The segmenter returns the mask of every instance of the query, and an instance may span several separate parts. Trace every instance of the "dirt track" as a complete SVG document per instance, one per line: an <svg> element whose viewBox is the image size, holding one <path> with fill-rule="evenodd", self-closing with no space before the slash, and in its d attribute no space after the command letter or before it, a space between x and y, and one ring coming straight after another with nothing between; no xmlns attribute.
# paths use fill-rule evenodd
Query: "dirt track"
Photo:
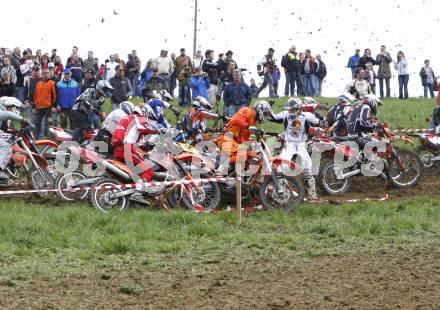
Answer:
<svg viewBox="0 0 440 310"><path fill-rule="evenodd" d="M243 258L236 257L240 265L214 257L209 261L164 267L164 270L151 270L147 264L128 263L119 269L104 273L46 280L30 280L16 287L0 284L0 308L62 309L71 307L75 308L192 309L303 309L317 308L372 309L394 308L413 309L432 309L440 307L440 249L436 247L407 250L399 249L378 251L371 253L357 253L338 256L306 257L279 255L268 257Z"/></svg>

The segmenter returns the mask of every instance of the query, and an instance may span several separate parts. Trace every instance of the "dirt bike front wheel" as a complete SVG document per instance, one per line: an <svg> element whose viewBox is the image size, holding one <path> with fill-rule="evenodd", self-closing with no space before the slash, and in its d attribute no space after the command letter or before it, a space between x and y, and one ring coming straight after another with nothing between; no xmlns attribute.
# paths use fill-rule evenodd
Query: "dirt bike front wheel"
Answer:
<svg viewBox="0 0 440 310"><path fill-rule="evenodd" d="M286 211L291 211L295 209L304 198L304 190L303 186L300 181L296 178L291 176L287 176L282 174L278 174L275 176L278 184L278 190L271 176L266 177L260 189L259 194L261 201L264 207L270 209L280 209Z"/></svg>
<svg viewBox="0 0 440 310"><path fill-rule="evenodd" d="M129 206L129 195L119 197L115 197L114 195L123 191L124 190L116 187L123 183L113 179L105 178L96 183L95 187L103 187L98 189L93 190L90 195L93 206L100 211L104 213L108 213L114 210L121 211L126 210Z"/></svg>

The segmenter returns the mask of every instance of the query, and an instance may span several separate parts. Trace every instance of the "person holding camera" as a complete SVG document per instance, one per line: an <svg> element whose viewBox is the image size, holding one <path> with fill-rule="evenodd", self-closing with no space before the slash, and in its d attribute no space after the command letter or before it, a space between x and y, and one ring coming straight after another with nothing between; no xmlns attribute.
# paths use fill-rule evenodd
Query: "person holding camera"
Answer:
<svg viewBox="0 0 440 310"><path fill-rule="evenodd" d="M408 99L409 97L408 92L409 72L408 67L408 63L403 52L399 51L397 54L397 62L393 60L395 70L398 72L399 92L399 99Z"/></svg>
<svg viewBox="0 0 440 310"><path fill-rule="evenodd" d="M208 100L208 90L210 87L210 83L208 75L208 73L204 72L203 71L201 67L196 67L194 71L194 73L189 81L189 85L192 91L192 98L194 99L199 96L200 96Z"/></svg>
<svg viewBox="0 0 440 310"><path fill-rule="evenodd" d="M273 56L275 51L272 47L268 49L268 54L264 56L257 66L258 73L259 75L264 77L263 83L262 84L259 89L258 94L264 89L268 86L269 86L269 97L273 98L274 97L279 97L275 94L274 89L274 83L272 74L275 66L275 60Z"/></svg>

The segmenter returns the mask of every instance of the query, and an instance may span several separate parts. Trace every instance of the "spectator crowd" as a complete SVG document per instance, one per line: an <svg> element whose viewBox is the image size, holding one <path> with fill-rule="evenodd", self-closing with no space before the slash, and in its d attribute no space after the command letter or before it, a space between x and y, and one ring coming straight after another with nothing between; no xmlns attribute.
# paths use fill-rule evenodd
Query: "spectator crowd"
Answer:
<svg viewBox="0 0 440 310"><path fill-rule="evenodd" d="M62 128L67 128L72 126L70 113L77 97L88 88L94 87L99 80L107 79L114 89L111 100L112 110L118 108L121 102L137 97L149 100L154 91L167 90L171 95L177 94L179 106L189 106L193 98L201 95L214 105L223 98L225 116L231 116L242 107L246 106L267 87L271 98L278 97L280 79L283 73L285 80L284 96L321 96L323 84L327 74L327 68L320 54L313 55L309 48L300 53L293 44L281 57L279 67L275 55L275 50L271 47L256 65L258 74L263 80L259 87L253 77L249 85L244 81L242 72L247 69L240 69L231 50L216 55L214 51L209 49L204 52L198 50L194 59L188 56L185 48L181 48L178 55L162 49L158 56L147 60L143 67L135 49L124 60L117 54L112 54L101 65L92 51L88 51L86 59L81 58L78 47L73 46L70 56L63 62L56 49L52 49L50 53L43 53L40 49L34 52L28 48L22 51L19 47L12 49L0 48L0 96L14 96L24 103L24 110L36 126L36 133L38 137L44 136L49 125L58 126L58 117ZM409 77L408 62L403 52L399 50L395 60L383 45L374 58L370 49L365 49L362 57L358 48L346 66L351 69L352 80L346 87L346 91L358 97L377 92L375 80L379 80L379 97L391 97L390 80L395 72L398 78L400 99L409 98L408 85ZM437 88L437 80L427 58L419 73L424 90L424 96L434 97L434 92ZM94 128L100 128L100 118L91 115L90 122Z"/></svg>

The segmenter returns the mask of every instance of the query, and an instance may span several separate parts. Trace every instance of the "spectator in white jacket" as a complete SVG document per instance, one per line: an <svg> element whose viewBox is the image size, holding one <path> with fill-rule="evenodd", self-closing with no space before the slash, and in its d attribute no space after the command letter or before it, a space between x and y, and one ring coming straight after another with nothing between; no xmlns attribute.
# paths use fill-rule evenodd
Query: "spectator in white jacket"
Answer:
<svg viewBox="0 0 440 310"><path fill-rule="evenodd" d="M396 69L398 73L399 91L399 99L407 99L409 98L408 93L408 84L409 78L408 63L403 52L399 51L397 54L397 62L393 60L395 71Z"/></svg>
<svg viewBox="0 0 440 310"><path fill-rule="evenodd" d="M170 80L170 76L174 69L174 64L171 58L172 57L168 57L168 51L166 50L161 50L160 55L161 56L154 58L154 62L157 66L158 70L158 74L165 82L169 89Z"/></svg>
<svg viewBox="0 0 440 310"><path fill-rule="evenodd" d="M106 64L106 72L105 77L108 81L113 77L115 76L116 72L116 66L120 64L119 63L115 61L115 55L111 54L113 55L110 55L110 62L109 60Z"/></svg>

